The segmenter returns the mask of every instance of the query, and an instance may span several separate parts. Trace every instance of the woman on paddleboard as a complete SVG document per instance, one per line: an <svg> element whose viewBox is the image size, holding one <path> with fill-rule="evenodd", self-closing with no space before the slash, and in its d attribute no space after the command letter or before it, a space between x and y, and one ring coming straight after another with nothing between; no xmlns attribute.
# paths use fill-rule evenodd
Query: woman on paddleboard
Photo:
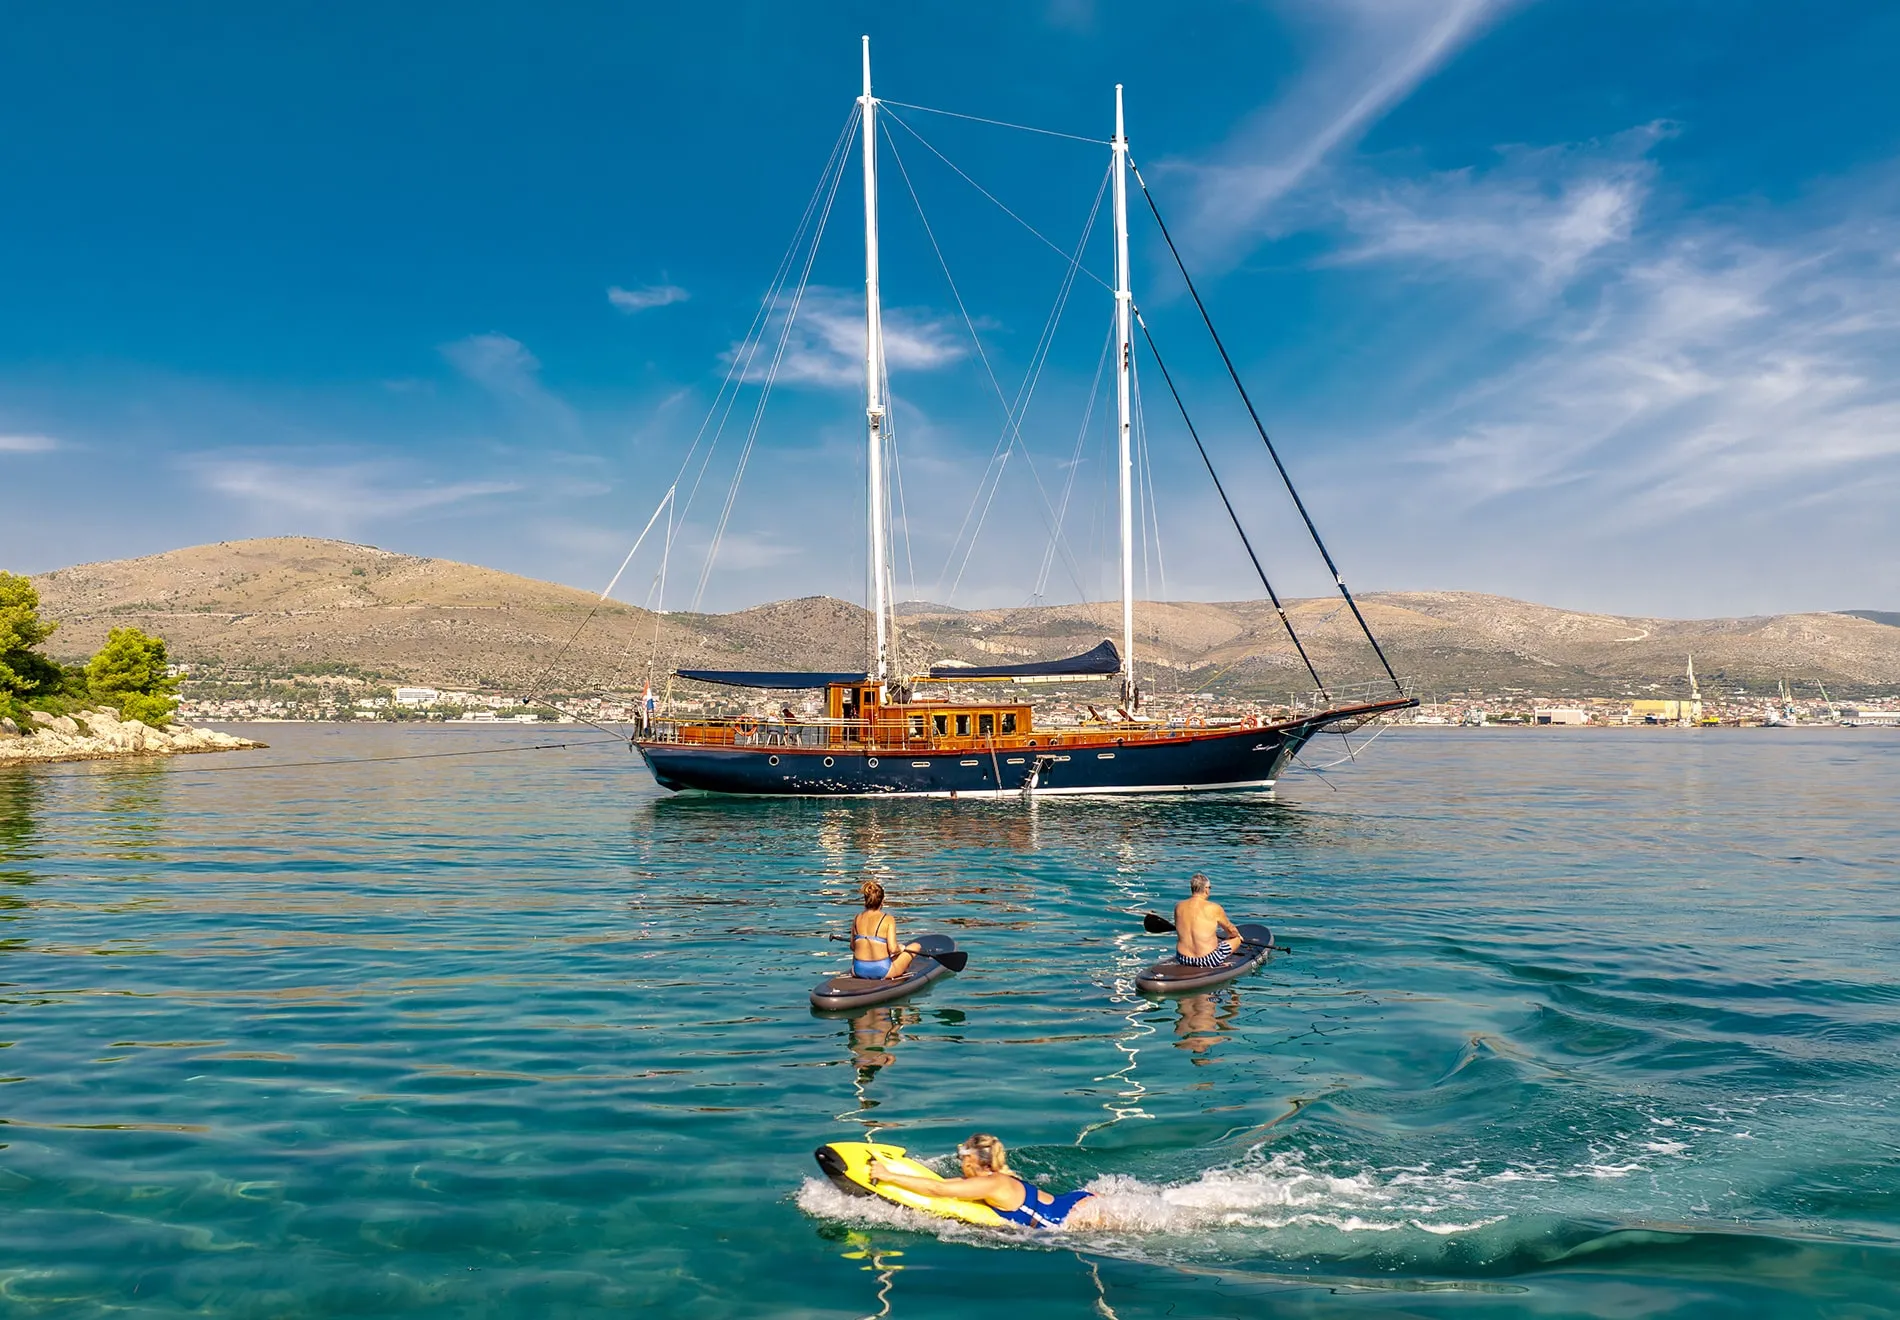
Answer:
<svg viewBox="0 0 1900 1320"><path fill-rule="evenodd" d="M916 943L898 945L895 917L883 910L885 890L877 880L871 879L861 885L864 910L854 918L851 939L854 976L870 980L898 979L905 975L919 947Z"/></svg>
<svg viewBox="0 0 1900 1320"><path fill-rule="evenodd" d="M1100 1203L1093 1193L1081 1190L1058 1194L1047 1193L1012 1172L1007 1166L1005 1147L996 1136L979 1132L957 1149L963 1176L949 1179L921 1178L897 1173L875 1159L867 1169L872 1182L886 1182L924 1195L983 1202L1007 1222L1024 1227L1043 1229L1091 1227L1100 1223Z"/></svg>

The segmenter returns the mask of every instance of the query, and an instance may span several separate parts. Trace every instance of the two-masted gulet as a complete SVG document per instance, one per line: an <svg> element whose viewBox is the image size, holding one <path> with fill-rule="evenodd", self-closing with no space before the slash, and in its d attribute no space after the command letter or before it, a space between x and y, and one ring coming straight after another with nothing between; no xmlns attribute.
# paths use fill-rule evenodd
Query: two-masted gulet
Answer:
<svg viewBox="0 0 1900 1320"><path fill-rule="evenodd" d="M1285 719L1173 724L1142 719L1135 665L1133 467L1131 448L1131 380L1135 310L1130 284L1127 180L1132 168L1117 85L1115 134L1111 140L1122 639L1064 660L992 666L943 665L916 676L894 673L891 642L895 627L886 527L887 406L878 245L877 116L866 37L859 114L865 226L865 412L873 623L871 654L863 671L807 672L678 669L678 678L755 689L824 691L824 715L807 719L707 718L653 720L634 741L661 787L744 795L977 797L1011 795L1164 793L1272 788L1290 759L1324 728L1352 725L1411 704L1368 628L1366 634L1392 682L1393 696L1363 701L1331 701L1263 571L1260 576L1320 691L1320 700ZM1060 727L1039 727L1029 700L999 693L1022 684L1120 679L1119 717ZM994 700L957 700L931 694L945 687L994 683L1000 688ZM1335 569L1333 577L1363 628L1364 619ZM1331 559L1306 518L1329 568Z"/></svg>

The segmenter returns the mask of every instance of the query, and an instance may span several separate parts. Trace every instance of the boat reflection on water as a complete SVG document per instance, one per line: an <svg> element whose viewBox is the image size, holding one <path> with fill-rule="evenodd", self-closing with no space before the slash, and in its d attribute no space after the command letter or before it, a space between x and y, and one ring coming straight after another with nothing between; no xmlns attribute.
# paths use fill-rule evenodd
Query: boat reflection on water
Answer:
<svg viewBox="0 0 1900 1320"><path fill-rule="evenodd" d="M1237 986L1179 997L1175 1002L1177 1016L1175 1025L1176 1047L1191 1052L1193 1065L1199 1066L1212 1062L1214 1048L1226 1039L1239 1012L1241 991Z"/></svg>

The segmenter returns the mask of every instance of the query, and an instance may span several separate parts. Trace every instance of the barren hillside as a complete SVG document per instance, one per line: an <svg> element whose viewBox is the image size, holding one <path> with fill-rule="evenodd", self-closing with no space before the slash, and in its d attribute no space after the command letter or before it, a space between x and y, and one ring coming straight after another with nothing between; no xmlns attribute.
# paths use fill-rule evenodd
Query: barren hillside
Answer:
<svg viewBox="0 0 1900 1320"><path fill-rule="evenodd" d="M36 577L47 616L63 621L51 649L68 660L95 650L111 626L131 623L168 638L175 658L195 663L305 671L342 668L399 681L518 690L638 689L649 667L847 668L863 662L868 617L860 607L824 597L784 601L724 615L654 614L567 588L475 566L311 538L274 538L199 546L138 559L75 566ZM1731 685L1771 689L1778 680L1821 682L1845 695L1900 686L1900 627L1836 612L1688 622L1583 614L1473 592L1373 593L1361 605L1398 671L1419 691L1522 689L1548 695L1613 693L1676 683L1691 652L1701 676ZM1240 695L1281 693L1312 686L1277 617L1265 601L1141 604L1137 645L1157 690L1215 690ZM1116 608L1104 605L965 611L914 603L903 608L899 643L907 668L951 659L1046 658L1085 649L1119 630ZM1334 684L1375 677L1378 666L1340 600L1289 601L1288 612L1321 674Z"/></svg>

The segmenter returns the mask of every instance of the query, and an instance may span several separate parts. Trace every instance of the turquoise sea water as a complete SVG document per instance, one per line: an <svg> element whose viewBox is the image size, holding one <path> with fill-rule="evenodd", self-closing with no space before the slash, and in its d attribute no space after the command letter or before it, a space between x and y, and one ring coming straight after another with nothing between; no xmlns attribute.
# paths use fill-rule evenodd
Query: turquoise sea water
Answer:
<svg viewBox="0 0 1900 1320"><path fill-rule="evenodd" d="M0 771L0 1312L8 1316L701 1315L1133 1317L1243 1315L1886 1315L1900 1304L1900 735L1874 730L1392 732L1349 767L1289 779L1276 797L1024 802L748 802L665 797L622 746L261 772L226 767L550 742L547 731L270 727L268 753ZM1002 1135L1020 1169L1056 1188L1088 1183L1114 1201L1114 1230L1046 1239L948 1226L842 1196L815 1178L812 1147L870 1130L934 1159L979 1127ZM845 1019L814 1016L804 994L841 961L831 942L866 874L884 878L907 932L947 931L973 954L969 969L909 1003ZM1265 918L1292 950L1238 985L1179 1003L1135 998L1131 974L1168 947L1139 928L1199 868L1236 916Z"/></svg>

